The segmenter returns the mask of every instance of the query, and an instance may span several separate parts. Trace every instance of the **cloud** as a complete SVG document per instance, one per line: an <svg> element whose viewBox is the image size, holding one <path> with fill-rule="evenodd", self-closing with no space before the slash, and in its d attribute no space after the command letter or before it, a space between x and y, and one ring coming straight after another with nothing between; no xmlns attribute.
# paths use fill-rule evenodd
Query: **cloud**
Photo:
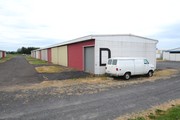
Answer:
<svg viewBox="0 0 180 120"><path fill-rule="evenodd" d="M11 50L15 50L20 47L29 45L42 46L50 45L56 43L58 43L62 41L69 40L79 37L91 34L119 34L130 33L135 34L146 37L151 36L164 41L169 41L170 36L170 32L172 37L176 36L172 31L165 31L169 29L163 27L175 23L180 20L180 15L176 13L180 10L180 6L179 8L180 0L163 1L165 0L149 0L151 1L139 0L135 1L129 0L112 0L114 1L106 0L74 0L8 0L2 0L0 3L0 49ZM178 30L175 25L172 29ZM164 34L168 34L169 38L167 39L168 36L164 36ZM167 32L167 33L160 34L161 32ZM177 41L179 39L173 39ZM166 43L168 46L168 42Z"/></svg>
<svg viewBox="0 0 180 120"><path fill-rule="evenodd" d="M180 47L180 33L179 35L180 28L180 24L179 22L174 24L166 26L165 26L161 28L161 32L159 32L149 37L152 37L159 40L158 47L161 49L170 49L178 47Z"/></svg>

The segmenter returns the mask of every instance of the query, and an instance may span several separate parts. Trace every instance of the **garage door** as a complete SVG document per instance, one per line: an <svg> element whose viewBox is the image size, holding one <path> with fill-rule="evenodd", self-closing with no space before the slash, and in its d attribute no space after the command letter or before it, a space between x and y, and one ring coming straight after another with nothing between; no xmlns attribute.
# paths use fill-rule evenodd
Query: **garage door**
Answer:
<svg viewBox="0 0 180 120"><path fill-rule="evenodd" d="M85 72L94 73L94 47L85 47L84 50L84 70Z"/></svg>

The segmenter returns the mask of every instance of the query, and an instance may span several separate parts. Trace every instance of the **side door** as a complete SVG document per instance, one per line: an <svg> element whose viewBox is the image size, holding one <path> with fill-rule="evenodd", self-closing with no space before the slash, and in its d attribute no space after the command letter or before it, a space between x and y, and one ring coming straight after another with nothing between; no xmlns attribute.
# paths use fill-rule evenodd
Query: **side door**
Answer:
<svg viewBox="0 0 180 120"><path fill-rule="evenodd" d="M144 63L143 59L135 59L135 75L144 74Z"/></svg>

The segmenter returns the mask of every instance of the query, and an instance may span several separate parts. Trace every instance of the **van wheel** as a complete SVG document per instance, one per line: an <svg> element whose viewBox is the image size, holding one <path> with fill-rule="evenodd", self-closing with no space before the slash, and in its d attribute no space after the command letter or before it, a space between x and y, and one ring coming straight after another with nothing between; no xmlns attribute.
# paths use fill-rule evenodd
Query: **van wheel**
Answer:
<svg viewBox="0 0 180 120"><path fill-rule="evenodd" d="M129 73L125 73L124 75L124 79L127 80L129 80L131 76L131 74Z"/></svg>
<svg viewBox="0 0 180 120"><path fill-rule="evenodd" d="M152 77L153 75L153 71L151 71L153 70L149 71L147 75L148 77Z"/></svg>

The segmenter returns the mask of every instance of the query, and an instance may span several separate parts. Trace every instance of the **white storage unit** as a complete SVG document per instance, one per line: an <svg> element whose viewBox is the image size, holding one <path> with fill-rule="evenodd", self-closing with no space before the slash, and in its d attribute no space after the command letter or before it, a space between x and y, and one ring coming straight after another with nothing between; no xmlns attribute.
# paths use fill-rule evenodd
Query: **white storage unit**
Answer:
<svg viewBox="0 0 180 120"><path fill-rule="evenodd" d="M176 61L180 61L180 48L176 48L174 49L168 50L163 52L163 60Z"/></svg>
<svg viewBox="0 0 180 120"><path fill-rule="evenodd" d="M107 61L108 57L144 57L148 59L148 61L156 67L156 45L158 41L156 40L151 39L133 35L103 35L105 36L97 35L99 36L94 36L95 38L95 73L97 74L101 74L105 73L105 67L104 67Z"/></svg>
<svg viewBox="0 0 180 120"><path fill-rule="evenodd" d="M156 50L156 58L158 59L162 59L162 50Z"/></svg>

